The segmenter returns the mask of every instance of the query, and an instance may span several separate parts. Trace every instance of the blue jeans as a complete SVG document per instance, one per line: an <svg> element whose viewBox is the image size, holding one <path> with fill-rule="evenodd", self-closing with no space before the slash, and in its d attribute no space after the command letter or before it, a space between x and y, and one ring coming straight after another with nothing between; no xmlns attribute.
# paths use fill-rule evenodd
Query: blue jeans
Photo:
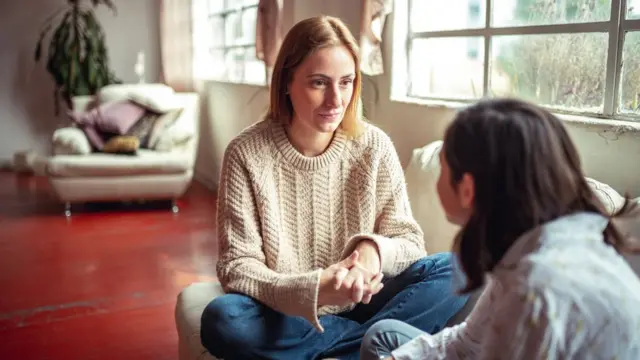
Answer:
<svg viewBox="0 0 640 360"><path fill-rule="evenodd" d="M320 333L305 319L282 314L245 295L235 294L226 294L211 301L202 314L201 334L202 344L213 356L227 360L242 359L317 359L329 358L358 359L363 336L372 325L383 319L398 319L428 333L437 333L468 301L468 295L456 295L452 287L451 253L440 253L420 259L396 277L385 280L383 289L367 304L359 304L351 311L333 315L322 315L319 320L326 332Z"/></svg>
<svg viewBox="0 0 640 360"><path fill-rule="evenodd" d="M360 360L377 360L384 359L391 357L391 353L398 348L406 343L423 334L424 332L399 320L391 319L385 319L373 325L365 334L361 347Z"/></svg>

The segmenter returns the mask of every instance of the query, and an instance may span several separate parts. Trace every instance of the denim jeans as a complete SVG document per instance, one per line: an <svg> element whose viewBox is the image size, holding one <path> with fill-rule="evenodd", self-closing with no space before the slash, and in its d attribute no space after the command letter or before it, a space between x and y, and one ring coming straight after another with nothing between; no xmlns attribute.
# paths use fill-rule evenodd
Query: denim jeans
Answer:
<svg viewBox="0 0 640 360"><path fill-rule="evenodd" d="M424 333L424 332L404 322L393 319L385 319L373 325L366 333L363 339L361 350L360 360L376 360L385 359L391 356L391 352L408 342Z"/></svg>
<svg viewBox="0 0 640 360"><path fill-rule="evenodd" d="M428 333L437 333L464 306L468 299L466 295L456 295L452 287L451 253L438 253L417 261L396 277L385 280L383 289L373 297L369 304L359 304L351 311L333 315L322 315L319 320L326 331L319 333L306 319L286 315L276 311L247 296L239 294L226 294L211 301L202 313L201 340L204 347L215 357L227 360L244 359L316 359L333 358L349 360L359 359L361 342L364 335L373 324L385 319L397 319Z"/></svg>

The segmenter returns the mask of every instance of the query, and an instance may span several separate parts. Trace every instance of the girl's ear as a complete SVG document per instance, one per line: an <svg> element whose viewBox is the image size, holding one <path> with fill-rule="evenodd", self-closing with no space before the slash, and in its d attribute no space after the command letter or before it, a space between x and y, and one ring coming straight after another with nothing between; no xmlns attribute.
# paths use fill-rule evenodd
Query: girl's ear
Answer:
<svg viewBox="0 0 640 360"><path fill-rule="evenodd" d="M470 173L464 173L458 185L458 195L462 209L469 211L473 208L475 197L475 183L473 177Z"/></svg>

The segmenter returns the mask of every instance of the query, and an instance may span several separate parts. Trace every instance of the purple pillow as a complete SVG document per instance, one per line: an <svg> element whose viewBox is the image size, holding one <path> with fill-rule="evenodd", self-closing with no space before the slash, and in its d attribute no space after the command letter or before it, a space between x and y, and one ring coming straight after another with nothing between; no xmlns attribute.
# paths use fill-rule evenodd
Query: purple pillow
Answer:
<svg viewBox="0 0 640 360"><path fill-rule="evenodd" d="M101 134L125 135L131 128L145 113L145 109L139 105L130 101L126 100L125 101L111 102L106 103L87 111L81 112L69 111L68 115L72 121L79 125L84 131L92 145L99 150L103 148L104 142Z"/></svg>

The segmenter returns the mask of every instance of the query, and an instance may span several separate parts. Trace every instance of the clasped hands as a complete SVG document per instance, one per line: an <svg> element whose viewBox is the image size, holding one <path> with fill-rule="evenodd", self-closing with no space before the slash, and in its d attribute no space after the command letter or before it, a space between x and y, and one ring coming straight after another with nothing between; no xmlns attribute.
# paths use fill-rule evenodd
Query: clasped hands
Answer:
<svg viewBox="0 0 640 360"><path fill-rule="evenodd" d="M320 306L331 305L343 306L355 303L360 303L368 304L373 296L380 292L383 286L382 281L383 276L380 267L380 256L378 252L377 246L373 241L367 240L363 240L358 245L351 255L343 260L330 266L323 271L321 276L318 300Z"/></svg>

